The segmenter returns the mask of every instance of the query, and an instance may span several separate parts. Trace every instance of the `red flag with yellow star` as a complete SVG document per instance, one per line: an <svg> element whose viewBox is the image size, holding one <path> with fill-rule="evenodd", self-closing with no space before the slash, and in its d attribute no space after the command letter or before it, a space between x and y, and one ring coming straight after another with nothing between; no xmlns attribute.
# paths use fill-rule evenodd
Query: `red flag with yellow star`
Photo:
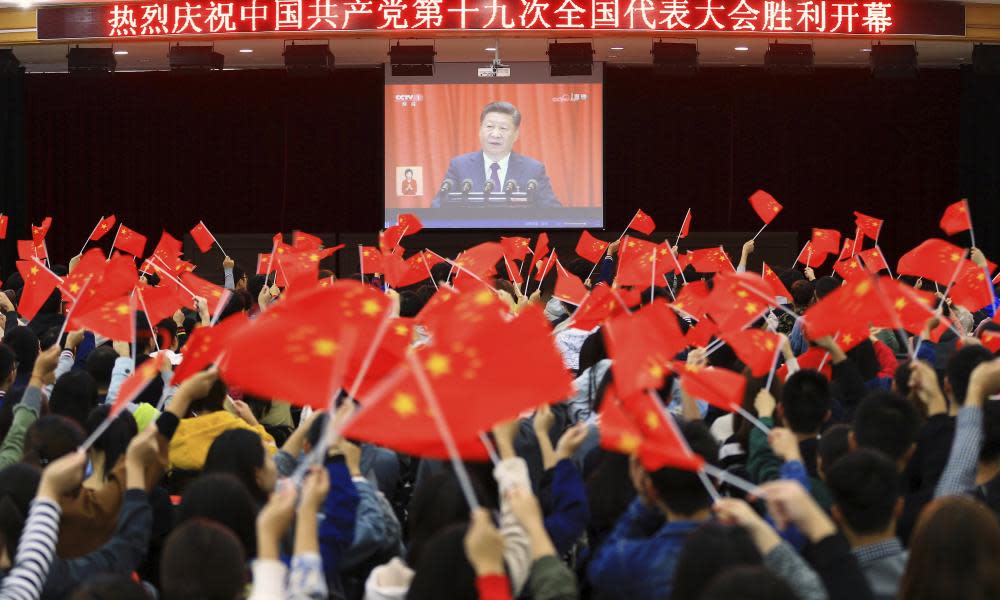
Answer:
<svg viewBox="0 0 1000 600"><path fill-rule="evenodd" d="M499 242L505 255L511 260L524 260L526 257L530 248L530 239L523 237L501 237Z"/></svg>
<svg viewBox="0 0 1000 600"><path fill-rule="evenodd" d="M688 345L681 332L675 315L662 300L658 299L634 313L620 315L607 321L602 329L614 373L616 389L624 396L650 389L660 388L675 356Z"/></svg>
<svg viewBox="0 0 1000 600"><path fill-rule="evenodd" d="M387 255L383 257L383 262L385 278L388 285L394 288L400 288L416 284L431 277L429 269L444 260L431 252L419 252L404 260L398 255Z"/></svg>
<svg viewBox="0 0 1000 600"><path fill-rule="evenodd" d="M801 263L814 269L822 265L826 260L828 253L817 251L813 246L811 241L808 240L796 260L797 263Z"/></svg>
<svg viewBox="0 0 1000 600"><path fill-rule="evenodd" d="M672 305L677 309L692 316L697 319L701 320L706 311L706 303L710 295L710 291L705 280L697 280L684 285Z"/></svg>
<svg viewBox="0 0 1000 600"><path fill-rule="evenodd" d="M797 357L797 361L801 370L808 369L818 371L829 381L832 376L832 362L827 352L819 347L813 346L805 352ZM786 362L776 370L776 375L783 383L788 375L788 365Z"/></svg>
<svg viewBox="0 0 1000 600"><path fill-rule="evenodd" d="M216 363L226 348L228 341L234 333L238 331L249 322L245 312L238 312L221 321L214 326L197 326L186 342L183 348L181 363L176 367L171 381L171 385L178 385L211 364Z"/></svg>
<svg viewBox="0 0 1000 600"><path fill-rule="evenodd" d="M66 296L66 300L72 304L79 295L89 278L95 286L99 283L108 264L102 251L96 248L92 248L83 254L73 270L66 275L59 287Z"/></svg>
<svg viewBox="0 0 1000 600"><path fill-rule="evenodd" d="M35 245L42 245L47 234L51 226L52 221L52 217L48 216L43 219L41 224L37 226L32 225L32 239Z"/></svg>
<svg viewBox="0 0 1000 600"><path fill-rule="evenodd" d="M803 316L805 331L810 339L833 335L847 324L862 326L876 326L895 327L895 321L889 311L892 304L889 279L877 282L870 276L849 281L807 309ZM885 298L881 298L875 285L880 285Z"/></svg>
<svg viewBox="0 0 1000 600"><path fill-rule="evenodd" d="M327 287L314 286L275 305L228 337L225 347L227 355L220 368L226 381L257 395L279 398L295 405L326 408L334 391L349 377L348 368L355 353L365 353L391 302L386 295L357 281L341 280Z"/></svg>
<svg viewBox="0 0 1000 600"><path fill-rule="evenodd" d="M122 382L115 400L110 409L107 419L114 419L129 403L133 402L160 373L166 354L161 352L138 365L134 373L128 377Z"/></svg>
<svg viewBox="0 0 1000 600"><path fill-rule="evenodd" d="M762 190L758 190L747 199L752 207L765 224L769 224L780 212L783 208L781 204L777 202L773 196Z"/></svg>
<svg viewBox="0 0 1000 600"><path fill-rule="evenodd" d="M36 244L31 240L18 240L17 243L18 259L26 261L30 261L36 257L40 260L45 260L48 258L44 244Z"/></svg>
<svg viewBox="0 0 1000 600"><path fill-rule="evenodd" d="M24 284L18 305L18 313L24 318L29 321L34 318L38 311L54 291L59 283L59 278L52 272L36 261L17 261L16 266L23 279Z"/></svg>
<svg viewBox="0 0 1000 600"><path fill-rule="evenodd" d="M762 277L767 284L770 285L772 292L775 297L783 297L789 302L793 299L787 288L772 268L765 262L762 265Z"/></svg>
<svg viewBox="0 0 1000 600"><path fill-rule="evenodd" d="M965 250L940 239L931 238L923 242L915 248L904 254L899 260L897 268L897 273L905 275L911 275L934 281L944 286L948 286L960 266L960 263L966 254Z"/></svg>
<svg viewBox="0 0 1000 600"><path fill-rule="evenodd" d="M622 408L642 434L642 439L638 453L638 458L644 469L651 472L666 467L695 471L699 470L704 463L704 459L691 450L683 436L677 429L673 419L664 414L662 407L658 405L657 401L644 392L622 397L621 404Z"/></svg>
<svg viewBox="0 0 1000 600"><path fill-rule="evenodd" d="M557 278L553 297L565 302L578 306L583 302L587 295L588 291L583 282L575 275L567 271L561 264L557 262Z"/></svg>
<svg viewBox="0 0 1000 600"><path fill-rule="evenodd" d="M585 229L581 234L575 250L580 257L592 263L597 263L601 261L610 243L596 238L587 231Z"/></svg>
<svg viewBox="0 0 1000 600"><path fill-rule="evenodd" d="M990 305L993 301L993 296L991 292L991 283L988 279L984 270L969 260L965 260L952 288L949 295L952 301L974 313L983 308Z"/></svg>
<svg viewBox="0 0 1000 600"><path fill-rule="evenodd" d="M853 255L854 251L855 240L853 240L850 238L845 238L843 242L842 247L837 259L838 261L843 260Z"/></svg>
<svg viewBox="0 0 1000 600"><path fill-rule="evenodd" d="M720 336L732 349L738 358L749 368L754 377L763 377L770 372L776 353L781 342L781 337L775 333L759 329L749 329L740 331L728 332L723 332Z"/></svg>
<svg viewBox="0 0 1000 600"><path fill-rule="evenodd" d="M724 410L731 412L742 406L746 382L746 377L726 369L715 367L698 367L677 362L674 365L674 370L681 378L681 387L687 394Z"/></svg>
<svg viewBox="0 0 1000 600"><path fill-rule="evenodd" d="M691 265L697 272L704 273L734 272L735 270L730 259L722 247L715 247L688 251L688 255Z"/></svg>
<svg viewBox="0 0 1000 600"><path fill-rule="evenodd" d="M102 218L89 237L89 241L98 241L112 229L116 222L116 216L112 214L110 216Z"/></svg>
<svg viewBox="0 0 1000 600"><path fill-rule="evenodd" d="M134 323L134 309L131 298L125 295L102 302L92 309L89 303L85 312L82 306L73 312L68 329L85 328L95 333L115 341L132 342Z"/></svg>
<svg viewBox="0 0 1000 600"><path fill-rule="evenodd" d="M812 246L816 252L820 252L825 254L832 253L837 253L840 248L841 233L838 230L813 228L811 240Z"/></svg>
<svg viewBox="0 0 1000 600"><path fill-rule="evenodd" d="M414 214L410 213L404 213L397 216L397 224L402 227L404 231L403 235L407 236L415 234L421 231L423 227L423 225L419 218Z"/></svg>
<svg viewBox="0 0 1000 600"><path fill-rule="evenodd" d="M688 345L695 347L706 347L714 336L719 332L718 326L709 318L705 317L698 321L696 325L690 328L685 335L685 339Z"/></svg>
<svg viewBox="0 0 1000 600"><path fill-rule="evenodd" d="M214 315L220 303L229 300L230 292L222 287L207 281L191 273L184 273L180 278L181 282L196 295L206 299L209 313Z"/></svg>
<svg viewBox="0 0 1000 600"><path fill-rule="evenodd" d="M470 272L482 278L491 277L496 274L496 266L502 257L503 251L499 243L493 242L485 242L463 252L454 262L465 271Z"/></svg>
<svg viewBox="0 0 1000 600"><path fill-rule="evenodd" d="M135 286L139 301L138 308L145 312L150 321L155 325L164 319L171 317L183 304L180 288L173 282L165 278L156 286L141 284Z"/></svg>
<svg viewBox="0 0 1000 600"><path fill-rule="evenodd" d="M608 389L599 411L599 422L600 446L605 449L614 452L627 455L635 454L639 449L643 440L642 432L624 411L611 389Z"/></svg>
<svg viewBox="0 0 1000 600"><path fill-rule="evenodd" d="M623 239L619 254L619 263L615 281L620 285L635 286L639 288L648 288L654 282L662 283L662 277L665 273L674 269L673 261L669 254L670 250L664 245L659 245L632 237L627 236Z"/></svg>
<svg viewBox="0 0 1000 600"><path fill-rule="evenodd" d="M583 301L571 317L574 328L585 330L592 329L613 315L623 311L622 301L615 296L615 291L603 283L595 286Z"/></svg>
<svg viewBox="0 0 1000 600"><path fill-rule="evenodd" d="M855 280L870 277L865 269L856 258L848 258L834 263L834 270L843 280Z"/></svg>
<svg viewBox="0 0 1000 600"><path fill-rule="evenodd" d="M383 257L382 253L376 248L372 246L362 246L360 251L361 271L362 274L384 273Z"/></svg>
<svg viewBox="0 0 1000 600"><path fill-rule="evenodd" d="M872 217L856 211L854 211L856 226L858 230L862 232L862 234L870 239L874 240L878 239L883 222L883 220Z"/></svg>
<svg viewBox="0 0 1000 600"><path fill-rule="evenodd" d="M724 273L716 276L713 289L705 305L706 310L722 331L733 331L743 329L762 316L763 312L771 305L776 303L771 288L762 278L750 273Z"/></svg>
<svg viewBox="0 0 1000 600"><path fill-rule="evenodd" d="M190 234L196 245L203 254L209 251L215 243L215 239L203 221L199 221L197 225L190 230Z"/></svg>
<svg viewBox="0 0 1000 600"><path fill-rule="evenodd" d="M996 332L997 331L983 330L979 339L983 346L995 354L1000 353L1000 333Z"/></svg>
<svg viewBox="0 0 1000 600"><path fill-rule="evenodd" d="M967 199L963 199L948 206L944 212L939 224L942 230L949 235L953 235L962 231L970 230L972 226L971 218Z"/></svg>
<svg viewBox="0 0 1000 600"><path fill-rule="evenodd" d="M271 260L271 253L258 253L258 256L256 266L256 275L266 275L270 273L272 269Z"/></svg>
<svg viewBox="0 0 1000 600"><path fill-rule="evenodd" d="M9 219L8 215L0 214L0 240L6 239Z"/></svg>
<svg viewBox="0 0 1000 600"><path fill-rule="evenodd" d="M639 209L628 225L626 229L632 229L640 232L646 235L650 235L655 229L655 223L651 217L640 209Z"/></svg>
<svg viewBox="0 0 1000 600"><path fill-rule="evenodd" d="M858 255L864 263L868 270L874 273L890 269L885 258L880 249L876 247L858 253Z"/></svg>
<svg viewBox="0 0 1000 600"><path fill-rule="evenodd" d="M396 248L398 247L404 234L404 230L403 226L397 225L389 227L379 235L379 248L384 253L392 252Z"/></svg>
<svg viewBox="0 0 1000 600"><path fill-rule="evenodd" d="M298 230L294 230L292 236L292 244L293 248L303 251L317 251L321 249L323 245L322 239L317 236Z"/></svg>
<svg viewBox="0 0 1000 600"><path fill-rule="evenodd" d="M121 224L114 240L113 247L136 257L142 258L147 239L145 236Z"/></svg>

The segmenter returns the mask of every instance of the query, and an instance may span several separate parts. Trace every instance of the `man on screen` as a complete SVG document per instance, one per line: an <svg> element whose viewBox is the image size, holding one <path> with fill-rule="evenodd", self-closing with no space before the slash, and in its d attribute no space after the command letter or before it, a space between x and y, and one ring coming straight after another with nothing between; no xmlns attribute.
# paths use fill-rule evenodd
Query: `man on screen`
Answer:
<svg viewBox="0 0 1000 600"><path fill-rule="evenodd" d="M562 206L554 193L543 164L537 160L512 152L512 147L518 138L521 114L513 104L503 101L496 101L486 105L481 112L479 135L482 150L457 156L451 160L441 188L432 203L432 207L439 207L446 194L440 190L450 181L452 193L461 191L463 182L471 181L471 192L484 192L490 182L489 189L496 194L506 190L509 182L516 184L515 191L528 192L529 183L533 184L534 202L541 206Z"/></svg>

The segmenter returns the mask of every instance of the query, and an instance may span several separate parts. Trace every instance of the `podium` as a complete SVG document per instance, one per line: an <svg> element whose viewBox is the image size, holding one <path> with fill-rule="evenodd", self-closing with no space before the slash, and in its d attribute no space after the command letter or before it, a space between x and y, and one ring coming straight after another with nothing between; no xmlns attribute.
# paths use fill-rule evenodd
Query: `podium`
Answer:
<svg viewBox="0 0 1000 600"><path fill-rule="evenodd" d="M486 194L482 192L449 192L442 199L442 207L506 207L521 206L536 207L537 205L534 195L526 192L499 192Z"/></svg>

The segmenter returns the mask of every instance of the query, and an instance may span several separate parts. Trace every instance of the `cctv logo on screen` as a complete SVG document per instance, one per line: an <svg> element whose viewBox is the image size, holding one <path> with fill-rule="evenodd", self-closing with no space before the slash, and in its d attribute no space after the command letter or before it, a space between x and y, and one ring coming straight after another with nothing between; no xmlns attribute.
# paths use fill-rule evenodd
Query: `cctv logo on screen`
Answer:
<svg viewBox="0 0 1000 600"><path fill-rule="evenodd" d="M588 98L588 94L584 93L566 93L559 96L552 97L552 101L556 103L573 102L585 102Z"/></svg>
<svg viewBox="0 0 1000 600"><path fill-rule="evenodd" d="M394 98L395 102L400 103L405 107L408 106L415 106L424 100L423 94L396 94Z"/></svg>

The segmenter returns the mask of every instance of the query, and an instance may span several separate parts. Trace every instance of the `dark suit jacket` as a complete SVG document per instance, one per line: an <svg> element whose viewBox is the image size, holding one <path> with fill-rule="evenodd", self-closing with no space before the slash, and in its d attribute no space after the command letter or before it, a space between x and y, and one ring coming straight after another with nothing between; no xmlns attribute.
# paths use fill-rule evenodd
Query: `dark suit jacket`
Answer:
<svg viewBox="0 0 1000 600"><path fill-rule="evenodd" d="M526 191L527 182L533 178L538 184L534 197L536 203L541 206L562 206L554 193L543 164L537 160L512 152L509 158L505 181L501 182L501 191L508 180L515 180L518 186L518 191ZM486 183L484 155L481 150L454 157L450 162L445 178L456 182L452 191L460 191L462 180L471 179L473 192L482 192ZM444 194L438 193L432 203L432 207L440 207Z"/></svg>

